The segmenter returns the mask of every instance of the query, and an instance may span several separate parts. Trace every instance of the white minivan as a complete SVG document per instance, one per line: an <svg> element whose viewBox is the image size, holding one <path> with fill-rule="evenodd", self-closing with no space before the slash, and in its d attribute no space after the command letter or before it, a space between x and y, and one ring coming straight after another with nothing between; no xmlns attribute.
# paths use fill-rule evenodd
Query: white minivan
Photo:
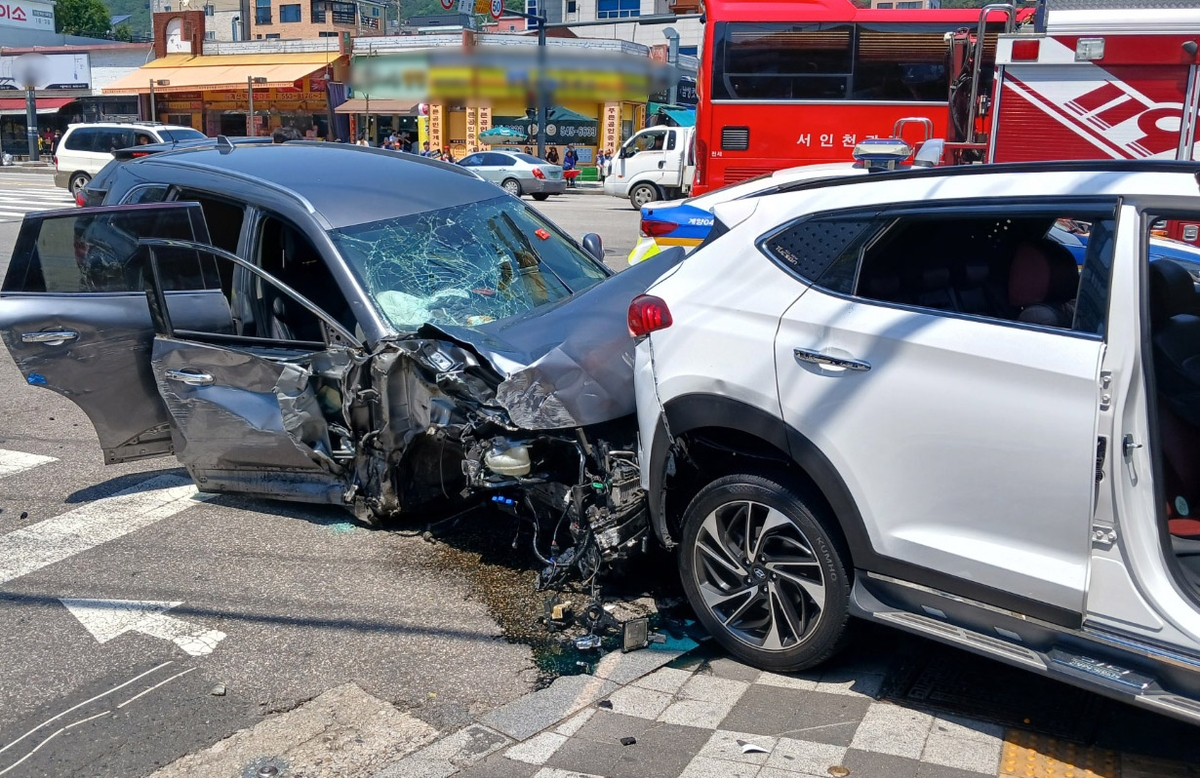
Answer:
<svg viewBox="0 0 1200 778"><path fill-rule="evenodd" d="M695 128L656 126L640 131L628 139L609 163L604 183L604 192L609 195L628 198L634 208L638 209L652 201L677 198L687 193L690 188L695 169L694 140Z"/></svg>
<svg viewBox="0 0 1200 778"><path fill-rule="evenodd" d="M54 154L56 169L55 184L77 194L112 158L112 151L137 145L200 139L207 137L203 133L190 127L150 122L125 123L104 122L69 125Z"/></svg>

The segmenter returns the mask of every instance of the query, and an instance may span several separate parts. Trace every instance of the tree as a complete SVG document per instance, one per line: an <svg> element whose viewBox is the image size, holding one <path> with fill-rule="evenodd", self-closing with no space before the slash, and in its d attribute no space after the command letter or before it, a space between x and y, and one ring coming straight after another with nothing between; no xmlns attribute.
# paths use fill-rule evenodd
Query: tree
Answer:
<svg viewBox="0 0 1200 778"><path fill-rule="evenodd" d="M127 42L133 42L134 38L130 25L128 23L124 23L113 28L113 38L118 41Z"/></svg>
<svg viewBox="0 0 1200 778"><path fill-rule="evenodd" d="M56 31L64 34L97 37L109 36L111 25L111 15L102 0L59 0L55 5L55 15Z"/></svg>

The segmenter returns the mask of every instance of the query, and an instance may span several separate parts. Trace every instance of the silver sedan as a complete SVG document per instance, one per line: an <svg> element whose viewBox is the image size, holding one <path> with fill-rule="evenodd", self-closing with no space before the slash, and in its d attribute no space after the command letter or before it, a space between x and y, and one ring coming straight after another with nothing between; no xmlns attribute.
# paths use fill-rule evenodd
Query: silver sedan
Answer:
<svg viewBox="0 0 1200 778"><path fill-rule="evenodd" d="M524 194L531 194L535 200L543 201L551 194L562 194L565 190L566 184L561 167L524 153L504 151L486 151L472 154L462 159L458 164L469 168L483 178L497 183L507 192L518 197Z"/></svg>

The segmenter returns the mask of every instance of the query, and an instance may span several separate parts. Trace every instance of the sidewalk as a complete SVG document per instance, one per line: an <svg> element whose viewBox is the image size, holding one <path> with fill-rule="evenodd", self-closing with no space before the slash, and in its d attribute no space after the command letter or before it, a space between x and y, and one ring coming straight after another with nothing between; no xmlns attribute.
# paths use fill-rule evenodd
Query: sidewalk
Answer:
<svg viewBox="0 0 1200 778"><path fill-rule="evenodd" d="M39 162L35 163L27 162L17 162L10 166L0 166L0 173L13 173L50 176L51 177L55 174L56 170L53 162Z"/></svg>
<svg viewBox="0 0 1200 778"><path fill-rule="evenodd" d="M786 675L761 672L725 657L706 658L704 648L685 654L652 650L604 656L592 675L561 677L550 686L481 717L477 723L428 745L376 774L375 778L646 778L964 778L1023 776L1027 778L1177 778L1200 775L1200 767L1079 744L958 716L940 715L880 699L888 668L870 662L835 665L828 670Z"/></svg>

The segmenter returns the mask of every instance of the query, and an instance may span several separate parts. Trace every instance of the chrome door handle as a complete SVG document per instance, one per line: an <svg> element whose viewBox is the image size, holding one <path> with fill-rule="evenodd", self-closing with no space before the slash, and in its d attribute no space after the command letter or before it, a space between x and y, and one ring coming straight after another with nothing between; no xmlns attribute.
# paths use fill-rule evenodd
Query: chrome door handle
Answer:
<svg viewBox="0 0 1200 778"><path fill-rule="evenodd" d="M868 371L872 366L865 361L831 356L814 350L794 348L794 357L797 362L814 364L857 371Z"/></svg>
<svg viewBox="0 0 1200 778"><path fill-rule="evenodd" d="M180 382L194 386L204 386L214 384L214 378L209 374L169 369L164 372L167 379Z"/></svg>
<svg viewBox="0 0 1200 778"><path fill-rule="evenodd" d="M27 343L40 343L48 345L60 345L66 341L78 338L78 333L70 330L57 330L55 331L45 331L22 333L21 338L22 342Z"/></svg>

